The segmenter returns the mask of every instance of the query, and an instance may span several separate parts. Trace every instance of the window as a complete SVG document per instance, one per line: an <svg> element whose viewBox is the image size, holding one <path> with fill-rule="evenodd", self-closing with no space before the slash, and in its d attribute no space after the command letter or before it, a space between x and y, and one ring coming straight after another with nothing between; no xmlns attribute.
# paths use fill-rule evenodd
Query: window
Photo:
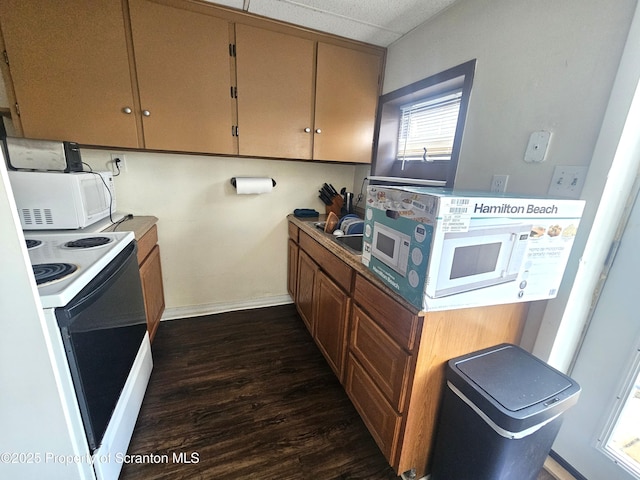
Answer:
<svg viewBox="0 0 640 480"><path fill-rule="evenodd" d="M400 107L400 123L397 142L398 146L397 161L422 161L451 160L454 140L462 93L461 89L457 91L440 96L425 99Z"/></svg>
<svg viewBox="0 0 640 480"><path fill-rule="evenodd" d="M420 183L440 186L453 187L475 68L476 60L472 60L381 96L379 102L374 139L374 154L372 164L370 183L391 183Z"/></svg>

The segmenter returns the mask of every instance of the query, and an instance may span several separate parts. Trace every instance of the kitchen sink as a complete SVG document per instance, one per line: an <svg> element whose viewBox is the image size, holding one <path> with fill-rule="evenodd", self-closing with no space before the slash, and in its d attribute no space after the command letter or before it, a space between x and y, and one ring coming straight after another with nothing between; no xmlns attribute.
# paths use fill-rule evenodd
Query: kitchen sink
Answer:
<svg viewBox="0 0 640 480"><path fill-rule="evenodd" d="M353 235L346 235L335 237L335 241L355 253L359 255L362 253L363 238L363 234L355 234Z"/></svg>

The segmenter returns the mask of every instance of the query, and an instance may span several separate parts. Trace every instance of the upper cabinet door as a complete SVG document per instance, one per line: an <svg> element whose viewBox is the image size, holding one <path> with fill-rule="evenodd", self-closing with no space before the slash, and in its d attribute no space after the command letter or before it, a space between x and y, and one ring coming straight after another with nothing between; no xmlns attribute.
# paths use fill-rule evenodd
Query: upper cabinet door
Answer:
<svg viewBox="0 0 640 480"><path fill-rule="evenodd" d="M327 160L366 163L371 163L373 135L379 88L379 79L381 71L381 56L319 42L318 44L316 86L315 129L313 156L314 160Z"/></svg>
<svg viewBox="0 0 640 480"><path fill-rule="evenodd" d="M242 24L236 24L236 62L238 97L239 154L243 155L303 159L311 159L313 133L314 42L311 40Z"/></svg>
<svg viewBox="0 0 640 480"><path fill-rule="evenodd" d="M208 14L160 4L145 0L130 0L130 14L144 135L145 147L152 149L237 154L236 140L232 133L234 101L231 95L231 59L229 53L230 30L228 21Z"/></svg>
<svg viewBox="0 0 640 480"><path fill-rule="evenodd" d="M20 118L25 137L74 141L86 144L138 147L138 138L135 117L132 113L134 106L122 2L110 0L67 0L63 2L34 0L1 0L0 5L0 22L5 41L13 84L20 112Z"/></svg>

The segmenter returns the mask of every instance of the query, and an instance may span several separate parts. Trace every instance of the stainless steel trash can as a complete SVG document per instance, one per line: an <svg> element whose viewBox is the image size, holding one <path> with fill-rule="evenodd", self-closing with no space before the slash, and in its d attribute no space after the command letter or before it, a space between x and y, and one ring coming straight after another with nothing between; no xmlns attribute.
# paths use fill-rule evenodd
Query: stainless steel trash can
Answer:
<svg viewBox="0 0 640 480"><path fill-rule="evenodd" d="M536 480L560 428L564 411L577 402L580 388L576 382L517 346L509 344L503 344L449 360L446 367L446 382L439 417L430 480Z"/></svg>

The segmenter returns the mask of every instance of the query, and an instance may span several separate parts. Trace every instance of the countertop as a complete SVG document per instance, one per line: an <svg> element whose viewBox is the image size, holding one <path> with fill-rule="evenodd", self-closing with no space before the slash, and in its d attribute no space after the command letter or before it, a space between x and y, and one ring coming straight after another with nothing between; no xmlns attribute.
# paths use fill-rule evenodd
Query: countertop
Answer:
<svg viewBox="0 0 640 480"><path fill-rule="evenodd" d="M117 212L112 215L113 223L110 218L106 218L81 229L69 230L31 230L30 233L90 233L109 232L118 231L123 232L132 231L137 241L146 233L158 222L158 218L154 216L131 216L131 218L125 220L127 214Z"/></svg>
<svg viewBox="0 0 640 480"><path fill-rule="evenodd" d="M158 222L158 218L154 216L134 216L130 219L126 219L119 223L111 224L111 221L99 231L107 232L120 231L132 231L134 234L137 241L146 233Z"/></svg>
<svg viewBox="0 0 640 480"><path fill-rule="evenodd" d="M393 299L415 315L423 315L427 312L418 309L399 295L385 284L360 261L362 256L354 253L336 242L334 236L323 231L315 226L315 223L326 220L326 215L322 215L312 218L298 218L291 214L287 216L287 220L292 223L334 254L358 273L370 282L393 298Z"/></svg>

